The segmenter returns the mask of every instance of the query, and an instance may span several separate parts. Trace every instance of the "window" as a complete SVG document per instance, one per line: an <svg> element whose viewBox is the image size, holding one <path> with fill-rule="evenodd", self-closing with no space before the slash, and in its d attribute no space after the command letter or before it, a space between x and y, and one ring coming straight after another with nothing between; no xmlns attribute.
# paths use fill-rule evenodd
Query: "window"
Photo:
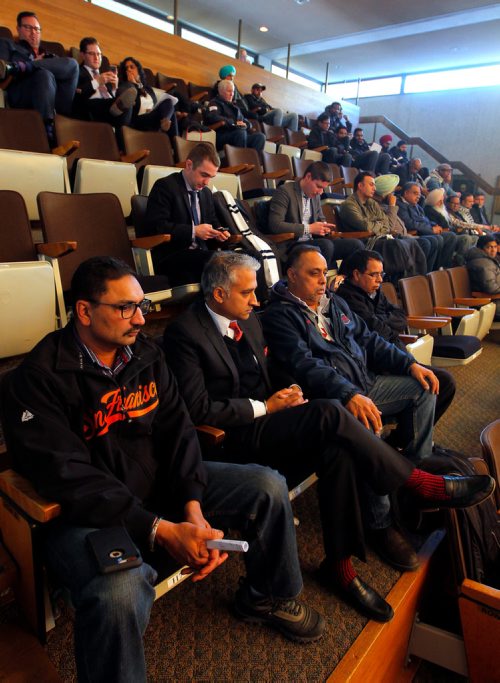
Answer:
<svg viewBox="0 0 500 683"><path fill-rule="evenodd" d="M413 93L439 91L500 85L500 64L485 66L409 75L406 76L404 90L405 93Z"/></svg>
<svg viewBox="0 0 500 683"><path fill-rule="evenodd" d="M211 39L193 31L183 28L181 30L181 37L192 42L220 53L235 59L236 55L236 49L218 41Z"/></svg>
<svg viewBox="0 0 500 683"><path fill-rule="evenodd" d="M92 0L92 3L106 9L147 25L164 31L170 34L173 34L173 24L152 15L133 8L125 4L111 0Z"/></svg>
<svg viewBox="0 0 500 683"><path fill-rule="evenodd" d="M358 81L351 81L342 83L329 84L327 88L327 94L332 95L332 97L339 99L356 99L357 94L358 90Z"/></svg>
<svg viewBox="0 0 500 683"><path fill-rule="evenodd" d="M401 76L386 78L372 79L361 81L359 92L359 97L369 97L400 94L401 90L402 78Z"/></svg>
<svg viewBox="0 0 500 683"><path fill-rule="evenodd" d="M299 75L289 70L288 80L295 82L310 88L319 92L321 89L321 85L315 81ZM286 69L279 66L275 64L272 64L271 71L273 74L281 76L286 79Z"/></svg>

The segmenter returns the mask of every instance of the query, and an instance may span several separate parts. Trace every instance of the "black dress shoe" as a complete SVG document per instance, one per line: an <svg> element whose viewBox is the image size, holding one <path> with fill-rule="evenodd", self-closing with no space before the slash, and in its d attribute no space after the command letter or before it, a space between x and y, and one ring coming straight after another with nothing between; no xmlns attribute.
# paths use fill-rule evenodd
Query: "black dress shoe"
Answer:
<svg viewBox="0 0 500 683"><path fill-rule="evenodd" d="M372 588L357 575L343 592L354 608L367 617L376 621L385 623L389 621L393 618L394 614L392 607Z"/></svg>
<svg viewBox="0 0 500 683"><path fill-rule="evenodd" d="M388 528L371 530L370 533L371 544L379 556L387 563L399 571L415 571L419 566L419 561L416 552L409 542L402 533L393 526L386 527Z"/></svg>
<svg viewBox="0 0 500 683"><path fill-rule="evenodd" d="M357 575L346 588L341 587L335 578L326 561L323 561L319 570L319 578L321 582L340 596L362 614L373 620L386 623L393 618L394 614L392 607L372 588L367 584Z"/></svg>
<svg viewBox="0 0 500 683"><path fill-rule="evenodd" d="M449 508L465 508L477 505L490 496L493 492L495 488L495 481L490 475L456 476L445 475L443 477L445 484L445 492L448 497L446 500L424 499L421 505L422 509Z"/></svg>

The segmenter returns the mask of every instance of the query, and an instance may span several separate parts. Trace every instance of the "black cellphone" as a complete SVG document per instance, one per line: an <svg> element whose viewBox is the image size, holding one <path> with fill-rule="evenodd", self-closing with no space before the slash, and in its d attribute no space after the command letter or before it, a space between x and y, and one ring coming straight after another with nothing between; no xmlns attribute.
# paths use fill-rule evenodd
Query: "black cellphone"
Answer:
<svg viewBox="0 0 500 683"><path fill-rule="evenodd" d="M95 557L100 573L105 574L140 566L143 561L139 551L124 527L110 527L91 532L87 535L87 541Z"/></svg>

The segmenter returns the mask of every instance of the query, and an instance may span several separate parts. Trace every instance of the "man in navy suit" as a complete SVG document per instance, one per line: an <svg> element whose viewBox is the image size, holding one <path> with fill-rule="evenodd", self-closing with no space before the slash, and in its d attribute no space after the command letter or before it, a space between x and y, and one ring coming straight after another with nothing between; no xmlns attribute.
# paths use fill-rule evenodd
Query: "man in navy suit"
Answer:
<svg viewBox="0 0 500 683"><path fill-rule="evenodd" d="M211 255L206 242L215 239L217 244L225 242L229 236L229 232L222 229L216 216L211 190L207 186L210 180L215 176L220 165L220 160L212 145L208 143L201 143L192 149L187 158L185 167L182 172L173 174L159 180L155 183L148 199L144 232L140 236L167 234L171 236L170 242L155 248L153 252L153 260L156 272L167 275L172 286L200 281L203 267Z"/></svg>

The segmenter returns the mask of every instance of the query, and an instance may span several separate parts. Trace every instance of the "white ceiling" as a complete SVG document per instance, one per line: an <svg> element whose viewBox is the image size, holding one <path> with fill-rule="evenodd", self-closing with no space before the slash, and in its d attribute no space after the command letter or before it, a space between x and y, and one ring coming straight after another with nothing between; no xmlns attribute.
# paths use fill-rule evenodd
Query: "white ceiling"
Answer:
<svg viewBox="0 0 500 683"><path fill-rule="evenodd" d="M293 0L254 0L247 2L232 0L178 0L179 19L199 27L210 33L237 42L238 20L242 20L242 46L282 63L286 63L287 45L291 44L291 68L322 81L325 77L326 62L329 62L329 82L476 64L500 62L500 3L492 3L485 0L417 0L384 0L378 3L371 0L301 0L302 5ZM170 15L173 11L173 0L141 0ZM258 29L263 23L270 31L262 34Z"/></svg>

